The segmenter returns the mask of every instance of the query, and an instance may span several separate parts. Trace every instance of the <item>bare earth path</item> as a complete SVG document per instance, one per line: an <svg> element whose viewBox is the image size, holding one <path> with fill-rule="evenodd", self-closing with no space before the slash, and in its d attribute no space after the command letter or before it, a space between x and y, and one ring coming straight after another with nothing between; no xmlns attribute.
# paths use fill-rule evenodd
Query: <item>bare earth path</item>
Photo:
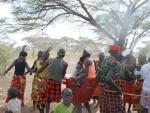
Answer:
<svg viewBox="0 0 150 113"><path fill-rule="evenodd" d="M7 93L7 90L9 87L12 76L10 76L6 75L8 76L2 77L0 75L0 113L4 113L4 110L6 106L5 101ZM33 76L27 75L27 83L25 93L25 105L22 109L22 113L39 113L38 110L37 110L33 112L32 109L32 104L30 96L31 93L32 83ZM100 113L95 111L97 111L97 109L92 109L93 111L93 113ZM87 113L85 109L83 109L83 113Z"/></svg>

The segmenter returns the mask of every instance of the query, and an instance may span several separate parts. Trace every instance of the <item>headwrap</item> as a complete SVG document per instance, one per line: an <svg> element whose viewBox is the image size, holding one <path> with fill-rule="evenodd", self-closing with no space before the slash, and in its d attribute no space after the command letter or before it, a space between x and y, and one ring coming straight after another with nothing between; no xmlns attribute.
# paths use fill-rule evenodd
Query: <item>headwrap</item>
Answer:
<svg viewBox="0 0 150 113"><path fill-rule="evenodd" d="M116 44L112 45L109 45L109 50L116 51L121 51L122 50L120 46L118 45L114 45Z"/></svg>
<svg viewBox="0 0 150 113"><path fill-rule="evenodd" d="M84 50L89 54L91 55L93 51L90 47L86 47Z"/></svg>

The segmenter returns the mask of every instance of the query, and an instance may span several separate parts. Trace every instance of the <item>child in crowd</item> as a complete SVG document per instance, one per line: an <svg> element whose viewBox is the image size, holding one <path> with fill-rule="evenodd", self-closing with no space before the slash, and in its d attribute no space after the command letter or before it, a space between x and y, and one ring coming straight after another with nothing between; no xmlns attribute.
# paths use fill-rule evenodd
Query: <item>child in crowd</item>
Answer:
<svg viewBox="0 0 150 113"><path fill-rule="evenodd" d="M7 106L5 112L6 113L21 113L21 100L20 100L16 97L19 95L19 91L15 88L9 88L8 93L9 100L7 104Z"/></svg>
<svg viewBox="0 0 150 113"><path fill-rule="evenodd" d="M57 104L56 105L53 110L52 113L73 113L73 109L74 109L72 102L73 97L72 90L69 88L65 88L62 92L62 101Z"/></svg>

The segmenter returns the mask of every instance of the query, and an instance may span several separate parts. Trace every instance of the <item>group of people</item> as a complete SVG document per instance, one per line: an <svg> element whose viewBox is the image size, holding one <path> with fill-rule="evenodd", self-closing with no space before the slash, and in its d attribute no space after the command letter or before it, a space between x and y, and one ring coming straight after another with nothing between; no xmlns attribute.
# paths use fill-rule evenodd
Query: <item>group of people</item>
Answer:
<svg viewBox="0 0 150 113"><path fill-rule="evenodd" d="M110 45L109 50L110 56L106 57L104 53L102 52L99 53L99 59L100 60L96 61L91 58L92 53L92 49L88 47L84 48L83 53L79 60L71 77L67 78L65 77L68 65L68 63L62 59L65 57L66 51L63 49L58 49L56 58L49 58L49 54L50 48L45 51L39 51L37 57L31 69L26 61L27 52L23 48L20 53L18 58L14 60L12 64L6 69L5 74L15 65L15 70L14 74L8 94L6 101L8 104L6 111L6 113L21 113L20 105L24 106L24 94L26 82L26 73L31 73L29 74L35 73L33 78L32 89L31 97L33 102L33 109L38 108L40 113L49 113L49 111L52 111L52 113L82 113L82 102L87 109L88 113L92 113L89 102L92 98L97 100L98 104L96 104L100 106L100 113L125 113L125 109L126 103L130 103L129 104L128 112L131 112L130 108L132 104L138 104L142 106L150 112L149 108L150 108L150 86L149 82L150 78L150 65L149 67L150 60L150 56L147 61L145 55L140 55L138 59L138 64L135 59L130 52L126 56L121 55L122 49L119 45ZM57 102L56 106L51 110L50 109L50 104L53 102ZM62 91L61 83L66 84L66 88ZM13 106L14 101L16 106L14 108ZM27 72L24 70L27 69Z"/></svg>

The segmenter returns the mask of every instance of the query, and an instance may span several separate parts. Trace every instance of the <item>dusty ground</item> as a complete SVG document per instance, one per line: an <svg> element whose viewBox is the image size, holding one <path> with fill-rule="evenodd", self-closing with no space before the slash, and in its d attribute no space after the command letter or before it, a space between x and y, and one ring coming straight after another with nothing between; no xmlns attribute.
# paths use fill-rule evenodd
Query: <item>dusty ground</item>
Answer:
<svg viewBox="0 0 150 113"><path fill-rule="evenodd" d="M9 73L5 76L0 76L0 113L4 113L4 110L6 106L5 102L7 90L9 87L11 80L12 76L9 76L13 74L10 71L10 73ZM27 75L27 83L25 93L25 105L22 109L22 113L40 113L37 110L33 112L32 109L32 104L30 96L31 93L32 83L33 76L29 75ZM74 69L75 65L75 63L70 61L67 73L72 73ZM91 102L92 113L99 113L99 110L94 108L93 104ZM83 108L83 113L87 113L85 108ZM131 113L135 113L137 112L133 112ZM66 74L69 75L71 74Z"/></svg>
<svg viewBox="0 0 150 113"><path fill-rule="evenodd" d="M8 75L4 77L0 77L0 113L4 113L4 110L6 106L5 102L7 90L9 87L12 76L8 76ZM30 96L31 92L31 88L32 84L31 85L33 77L34 76L28 75L27 78L27 84L25 94L25 105L22 109L22 113L39 113L38 110L37 110L33 112L32 109L32 104ZM87 113L85 109L83 107L83 113ZM94 108L93 111L93 113L96 113L97 109L94 110ZM93 106L91 107L93 108ZM98 111L97 113L99 113Z"/></svg>
<svg viewBox="0 0 150 113"><path fill-rule="evenodd" d="M6 106L5 102L7 89L9 88L9 86L11 79L12 76L7 76L3 77L0 77L0 113L4 113L4 110ZM32 104L30 96L31 92L31 86L33 85L31 85L33 77L33 76L28 75L27 78L27 84L25 94L25 105L22 109L22 113L39 113L37 110L33 112L32 109ZM91 103L92 113L99 113L98 109L95 109L93 105ZM85 109L83 107L83 113L87 113ZM137 112L133 112L131 113L135 113Z"/></svg>

